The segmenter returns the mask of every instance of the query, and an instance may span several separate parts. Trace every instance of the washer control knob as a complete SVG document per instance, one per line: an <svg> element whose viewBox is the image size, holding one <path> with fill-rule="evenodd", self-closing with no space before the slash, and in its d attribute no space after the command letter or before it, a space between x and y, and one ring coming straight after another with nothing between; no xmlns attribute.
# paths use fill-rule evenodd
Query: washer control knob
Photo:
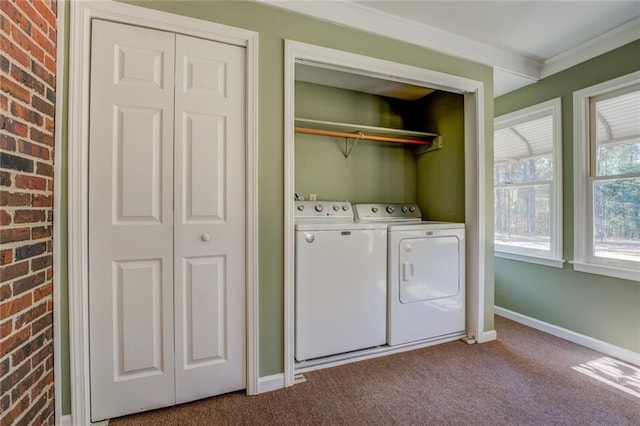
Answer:
<svg viewBox="0 0 640 426"><path fill-rule="evenodd" d="M315 211L320 212L321 212L325 209L324 208L321 204L316 204L314 207Z"/></svg>
<svg viewBox="0 0 640 426"><path fill-rule="evenodd" d="M407 208L409 207L403 206L401 210L402 210L403 213L407 213L409 209Z"/></svg>
<svg viewBox="0 0 640 426"><path fill-rule="evenodd" d="M300 204L297 206L297 210L299 211L303 211L304 209L304 205Z"/></svg>
<svg viewBox="0 0 640 426"><path fill-rule="evenodd" d="M344 211L348 211L349 207L349 206L345 204L345 205L342 206L342 210Z"/></svg>
<svg viewBox="0 0 640 426"><path fill-rule="evenodd" d="M414 212L416 211L416 207L412 205L412 206L409 207L409 211L413 213Z"/></svg>
<svg viewBox="0 0 640 426"><path fill-rule="evenodd" d="M392 206L388 206L387 205L386 210L389 214L392 214L394 211L394 207Z"/></svg>
<svg viewBox="0 0 640 426"><path fill-rule="evenodd" d="M333 208L334 212L335 210L336 212L340 210L340 206L338 205L334 205Z"/></svg>
<svg viewBox="0 0 640 426"><path fill-rule="evenodd" d="M372 207L371 211L374 213L376 213L380 210L376 207Z"/></svg>

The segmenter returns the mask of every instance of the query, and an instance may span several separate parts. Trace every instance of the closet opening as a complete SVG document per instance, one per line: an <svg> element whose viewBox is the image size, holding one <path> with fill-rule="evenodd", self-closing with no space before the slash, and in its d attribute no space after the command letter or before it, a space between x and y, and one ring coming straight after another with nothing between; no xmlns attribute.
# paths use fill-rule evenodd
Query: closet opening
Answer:
<svg viewBox="0 0 640 426"><path fill-rule="evenodd" d="M285 386L294 385L296 373L305 371L295 358L295 199L346 200L352 203L416 203L429 220L455 221L466 224L466 335L471 340L481 342L488 339L484 332L484 249L481 236L484 232L484 154L483 150L484 90L482 82L420 68L287 40L285 44L285 184L284 192L285 231L285 348L284 352ZM340 364L413 348L409 345L385 350L373 350L320 363L322 367ZM398 140L366 140L362 136L373 130L393 133L384 135ZM328 131L328 135L319 135L300 128ZM344 137L343 132L356 135L355 139Z"/></svg>

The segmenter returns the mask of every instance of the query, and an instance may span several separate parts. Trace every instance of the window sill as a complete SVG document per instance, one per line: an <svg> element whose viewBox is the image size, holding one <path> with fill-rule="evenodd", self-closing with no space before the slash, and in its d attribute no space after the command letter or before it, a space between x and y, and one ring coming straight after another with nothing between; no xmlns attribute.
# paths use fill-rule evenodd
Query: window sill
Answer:
<svg viewBox="0 0 640 426"><path fill-rule="evenodd" d="M562 259L558 259L522 254L511 253L498 251L495 251L495 255L496 257L525 262L543 265L562 269L566 261Z"/></svg>
<svg viewBox="0 0 640 426"><path fill-rule="evenodd" d="M609 266L592 264L576 261L572 261L573 269L576 271L606 276L640 282L640 271Z"/></svg>

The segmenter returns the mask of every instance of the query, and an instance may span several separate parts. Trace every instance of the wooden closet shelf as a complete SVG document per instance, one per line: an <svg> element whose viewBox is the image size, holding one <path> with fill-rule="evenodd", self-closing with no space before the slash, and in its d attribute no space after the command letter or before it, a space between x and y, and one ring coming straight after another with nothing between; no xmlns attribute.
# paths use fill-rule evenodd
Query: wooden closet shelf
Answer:
<svg viewBox="0 0 640 426"><path fill-rule="evenodd" d="M359 140L365 140L420 145L431 145L439 135L431 133L360 125L354 124L333 122L305 119L296 119L296 124L295 131L299 133L348 138Z"/></svg>

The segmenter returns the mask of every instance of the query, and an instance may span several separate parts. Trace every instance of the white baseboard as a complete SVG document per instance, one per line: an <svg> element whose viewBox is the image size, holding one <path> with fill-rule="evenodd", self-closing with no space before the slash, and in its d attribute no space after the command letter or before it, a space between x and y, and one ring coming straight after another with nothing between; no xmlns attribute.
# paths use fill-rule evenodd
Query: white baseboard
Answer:
<svg viewBox="0 0 640 426"><path fill-rule="evenodd" d="M59 426L73 426L72 415L64 415L60 417L60 421ZM109 424L109 420L105 420L103 421L97 422L93 422L92 421L91 426L106 426Z"/></svg>
<svg viewBox="0 0 640 426"><path fill-rule="evenodd" d="M635 352L585 335L548 323L521 314L501 307L495 306L495 314L561 338L597 351L609 356L616 358L634 365L640 366L640 353Z"/></svg>
<svg viewBox="0 0 640 426"><path fill-rule="evenodd" d="M283 372L278 374L258 378L258 393L270 392L279 389L284 388L284 376Z"/></svg>
<svg viewBox="0 0 640 426"><path fill-rule="evenodd" d="M479 335L478 343L484 343L492 341L497 340L497 333L494 329L489 331L485 331L480 337Z"/></svg>
<svg viewBox="0 0 640 426"><path fill-rule="evenodd" d="M271 376L260 377L258 383L258 393L262 393L284 388L284 374L280 373L280 374L271 375ZM73 424L71 415L63 415L60 419L60 426L72 426ZM91 426L104 426L108 425L108 420L102 422L92 423Z"/></svg>

